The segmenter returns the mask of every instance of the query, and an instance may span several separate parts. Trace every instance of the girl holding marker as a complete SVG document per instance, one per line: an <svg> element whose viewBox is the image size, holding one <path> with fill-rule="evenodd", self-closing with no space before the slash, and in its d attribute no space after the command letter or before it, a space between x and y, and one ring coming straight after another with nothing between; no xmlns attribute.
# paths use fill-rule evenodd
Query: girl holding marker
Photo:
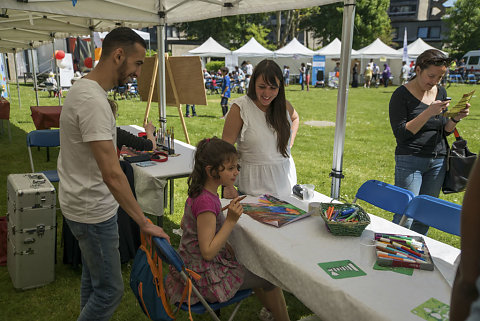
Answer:
<svg viewBox="0 0 480 321"><path fill-rule="evenodd" d="M239 203L245 196L237 197L230 201L229 205L222 208L217 192L219 185L232 187L239 172L238 155L233 145L218 138L214 137L201 140L197 146L194 162L194 168L188 180L188 195L182 220L183 233L178 251L185 263L186 267L202 276L198 281L194 281L197 288L208 302L225 302L234 296L237 291L245 289L254 289L255 293L266 309L262 310L261 320L268 320L273 315L274 321L290 321L288 314L282 290L247 270L236 259L232 249L227 242L229 236L241 215L244 207ZM172 304L180 301L184 287L184 282L174 268L170 268L170 272L166 280L166 291ZM197 297L192 297L192 304L198 302ZM226 219L222 213L222 210L227 210Z"/></svg>

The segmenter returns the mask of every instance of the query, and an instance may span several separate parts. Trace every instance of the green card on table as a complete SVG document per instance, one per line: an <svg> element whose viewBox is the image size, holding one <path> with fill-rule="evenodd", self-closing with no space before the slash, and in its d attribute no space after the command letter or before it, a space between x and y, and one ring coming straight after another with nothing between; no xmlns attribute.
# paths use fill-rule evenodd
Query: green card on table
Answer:
<svg viewBox="0 0 480 321"><path fill-rule="evenodd" d="M419 317L428 321L449 321L449 316L450 306L434 298L430 298L430 299L420 305L412 310L411 312Z"/></svg>
<svg viewBox="0 0 480 321"><path fill-rule="evenodd" d="M366 273L362 270L350 260L343 260L341 261L335 261L331 262L319 263L318 264L328 275L334 279L339 279L348 278L366 275Z"/></svg>

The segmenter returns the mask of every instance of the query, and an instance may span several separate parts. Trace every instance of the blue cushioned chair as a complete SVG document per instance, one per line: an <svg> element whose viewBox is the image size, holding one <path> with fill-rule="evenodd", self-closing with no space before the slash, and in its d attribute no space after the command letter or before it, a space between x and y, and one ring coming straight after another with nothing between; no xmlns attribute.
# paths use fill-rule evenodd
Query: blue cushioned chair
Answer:
<svg viewBox="0 0 480 321"><path fill-rule="evenodd" d="M359 188L353 202L355 203L357 199L365 201L375 206L395 214L403 215L408 205L415 196L411 191L386 183L376 180L368 180Z"/></svg>
<svg viewBox="0 0 480 321"><path fill-rule="evenodd" d="M443 231L452 234L459 236L460 234L460 221L461 205L453 203L434 197L427 195L419 195L412 200L405 211L405 216L412 218L422 223Z"/></svg>
<svg viewBox="0 0 480 321"><path fill-rule="evenodd" d="M215 312L224 307L234 304L236 305L228 321L233 320L234 315L236 314L240 306L241 302L252 294L252 290L242 290L237 292L234 297L227 301L222 303L208 303L199 292L192 283L192 291L197 296L200 301L196 304L191 306L190 308L193 313L200 314L209 313L214 321L221 321ZM158 256L166 263L173 266L180 274L183 279L186 281L190 278L185 272L185 266L183 260L169 243L164 238L154 237L153 240ZM181 309L185 311L189 309L187 303L182 303Z"/></svg>
<svg viewBox="0 0 480 321"><path fill-rule="evenodd" d="M27 144L32 172L35 172L31 150L31 146L44 147L55 147L60 146L59 129L47 129L43 130L34 130L27 134ZM51 182L59 182L57 170L48 170L46 171L42 171Z"/></svg>

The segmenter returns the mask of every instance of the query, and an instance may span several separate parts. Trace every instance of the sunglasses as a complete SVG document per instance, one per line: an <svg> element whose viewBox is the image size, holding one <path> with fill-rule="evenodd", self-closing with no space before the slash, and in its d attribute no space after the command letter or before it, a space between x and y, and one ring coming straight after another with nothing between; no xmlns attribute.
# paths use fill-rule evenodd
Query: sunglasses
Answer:
<svg viewBox="0 0 480 321"><path fill-rule="evenodd" d="M447 66L448 67L451 63L453 59L451 58L431 58L433 59L428 59L424 61L424 64L427 65L443 66Z"/></svg>

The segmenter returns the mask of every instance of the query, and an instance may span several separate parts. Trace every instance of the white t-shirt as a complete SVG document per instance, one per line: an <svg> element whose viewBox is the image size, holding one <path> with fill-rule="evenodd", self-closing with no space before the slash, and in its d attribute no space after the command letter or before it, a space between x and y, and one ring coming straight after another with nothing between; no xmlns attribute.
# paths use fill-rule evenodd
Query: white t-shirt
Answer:
<svg viewBox="0 0 480 321"><path fill-rule="evenodd" d="M408 78L409 73L410 69L407 65L403 65L401 69L401 78L406 79Z"/></svg>
<svg viewBox="0 0 480 321"><path fill-rule="evenodd" d="M252 75L253 73L253 66L252 64L248 64L245 66L246 70L246 75Z"/></svg>
<svg viewBox="0 0 480 321"><path fill-rule="evenodd" d="M60 151L58 159L59 189L59 199L62 212L67 219L78 222L93 224L103 222L114 216L117 212L118 204L102 179L102 175L90 147L89 142L108 140L112 141L112 148L116 148L116 122L107 99L107 94L101 86L95 81L83 78L76 81L69 91L64 103L60 117Z"/></svg>

